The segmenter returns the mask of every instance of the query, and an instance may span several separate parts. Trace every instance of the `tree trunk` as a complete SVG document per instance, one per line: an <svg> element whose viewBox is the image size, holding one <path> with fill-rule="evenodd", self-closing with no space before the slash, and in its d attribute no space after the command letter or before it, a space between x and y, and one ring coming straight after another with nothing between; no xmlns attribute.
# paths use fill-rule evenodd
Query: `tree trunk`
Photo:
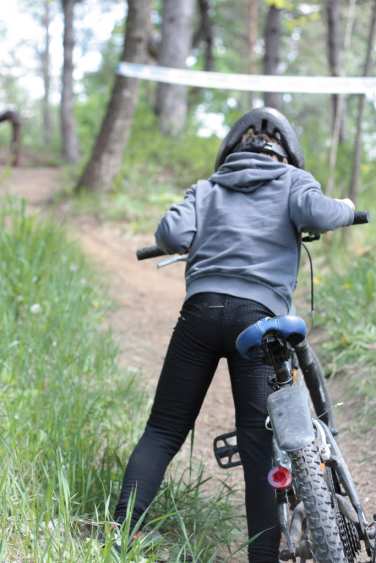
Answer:
<svg viewBox="0 0 376 563"><path fill-rule="evenodd" d="M250 74L256 74L257 72L256 44L257 40L258 24L258 0L248 0L248 40L249 62L249 70Z"/></svg>
<svg viewBox="0 0 376 563"><path fill-rule="evenodd" d="M10 146L12 157L12 166L18 166L19 164L20 153L21 143L21 122L19 114L15 111L9 110L0 114L0 122L7 121L11 124L12 128L12 136Z"/></svg>
<svg viewBox="0 0 376 563"><path fill-rule="evenodd" d="M359 185L362 141L363 118L365 106L365 96L361 94L358 98L358 107L356 133L355 140L353 160L353 165L351 181L349 191L349 196L355 204L357 200ZM368 76L370 73L372 61L372 54L374 47L376 31L376 4L375 0L372 4L372 11L368 39L367 49L363 72L363 76Z"/></svg>
<svg viewBox="0 0 376 563"><path fill-rule="evenodd" d="M329 170L326 189L327 194L330 195L333 193L335 186L336 166L337 162L338 146L344 137L345 112L346 106L346 99L344 95L340 96L336 96L337 101L335 103L332 97L333 117L333 122L332 135L329 156ZM351 44L355 14L355 9L357 0L349 0L347 12L347 22L344 35L343 49L346 54L351 48Z"/></svg>
<svg viewBox="0 0 376 563"><path fill-rule="evenodd" d="M50 102L50 22L51 18L50 9L50 0L44 0L44 13L42 18L45 36L44 43L44 48L41 54L42 72L44 91L42 103L43 138L44 144L48 146L51 142L52 136L52 126Z"/></svg>
<svg viewBox="0 0 376 563"><path fill-rule="evenodd" d="M258 0L248 0L248 46L249 68L249 74L257 74L257 68L256 47L258 28ZM252 108L253 102L253 93L251 92L249 100Z"/></svg>
<svg viewBox="0 0 376 563"><path fill-rule="evenodd" d="M194 0L164 0L163 5L162 40L159 61L159 65L176 68L185 68L187 58L190 52L192 42L193 28ZM156 106L156 112L159 116L161 131L166 134L177 135L182 131L185 125L187 113L187 88L184 86L165 84L160 83L157 87Z"/></svg>
<svg viewBox="0 0 376 563"><path fill-rule="evenodd" d="M200 39L204 41L205 46L204 57L204 68L207 72L213 70L214 66L214 54L213 56L214 39L213 24L210 12L211 8L210 0L198 0L198 2L200 13L200 26L198 32Z"/></svg>
<svg viewBox="0 0 376 563"><path fill-rule="evenodd" d="M340 76L340 61L341 39L341 11L340 0L326 0L327 34L327 43L328 63L331 76L336 77ZM339 141L342 142L344 138L344 115L339 115L340 103L340 97L334 94L331 98L332 102L332 131L335 131L337 120L340 119L340 130Z"/></svg>
<svg viewBox="0 0 376 563"><path fill-rule="evenodd" d="M106 112L89 161L75 189L109 190L115 177L119 173L125 148L128 138L132 119L136 103L139 81L133 78L123 77L117 74ZM131 62L143 62L146 54L146 45L149 31L151 7L151 0L128 0L128 12L123 49L121 60Z"/></svg>
<svg viewBox="0 0 376 563"><path fill-rule="evenodd" d="M266 21L265 32L264 71L265 74L270 75L278 74L278 69L280 60L281 38L282 33L281 20L281 10L275 5L271 5L268 10ZM279 108L280 104L280 96L278 93L270 92L265 92L264 97L265 105L271 107Z"/></svg>
<svg viewBox="0 0 376 563"><path fill-rule="evenodd" d="M62 155L65 160L70 163L76 163L79 157L79 152L74 113L73 75L74 30L74 7L76 0L62 0L62 5L64 17L63 50L62 86L60 114L61 121Z"/></svg>

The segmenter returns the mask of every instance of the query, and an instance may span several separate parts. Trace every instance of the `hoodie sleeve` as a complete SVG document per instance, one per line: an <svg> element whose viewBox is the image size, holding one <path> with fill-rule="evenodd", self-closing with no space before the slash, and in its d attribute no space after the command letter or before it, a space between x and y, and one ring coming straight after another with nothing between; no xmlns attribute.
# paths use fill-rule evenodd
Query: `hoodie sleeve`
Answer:
<svg viewBox="0 0 376 563"><path fill-rule="evenodd" d="M196 209L195 205L196 185L187 190L183 203L173 205L162 218L155 233L156 244L163 250L169 254L178 253L182 254L186 252L192 244L196 231Z"/></svg>
<svg viewBox="0 0 376 563"><path fill-rule="evenodd" d="M352 224L354 219L354 211L345 203L326 196L322 193L320 185L311 174L299 170L297 175L293 178L290 192L289 205L290 218L299 232L305 231L324 232L346 226Z"/></svg>

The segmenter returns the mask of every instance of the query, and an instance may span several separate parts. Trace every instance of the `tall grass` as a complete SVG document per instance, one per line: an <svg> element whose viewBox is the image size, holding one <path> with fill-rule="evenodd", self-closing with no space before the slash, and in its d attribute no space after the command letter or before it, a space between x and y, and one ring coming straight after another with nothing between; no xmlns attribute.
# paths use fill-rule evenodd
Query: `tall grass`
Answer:
<svg viewBox="0 0 376 563"><path fill-rule="evenodd" d="M376 377L376 271L374 267L374 258L370 255L364 255L356 261L346 274L328 276L320 290L320 307L321 311L320 322L328 328L330 337L323 347L333 353L336 364L340 367L346 364L363 364L369 366L370 370Z"/></svg>
<svg viewBox="0 0 376 563"><path fill-rule="evenodd" d="M2 547L8 558L29 555L41 561L46 554L53 560L64 560L63 550L70 552L74 545L71 533L75 523L104 508L119 462L131 446L142 422L142 400L131 379L119 371L116 365L116 350L109 333L102 329L104 302L89 280L90 272L78 249L67 241L60 229L50 224L41 224L33 217L28 217L22 204L9 201L0 211L0 312L1 318L0 371L1 455L2 459L0 521L4 533Z"/></svg>
<svg viewBox="0 0 376 563"><path fill-rule="evenodd" d="M374 251L368 250L350 262L343 259L346 265L341 272L332 271L322 279L319 289L320 314L318 320L319 324L325 328L327 339L322 345L322 351L326 357L326 364L331 374L341 373L347 375L344 386L352 393L361 397L363 406L362 415L367 424L372 428L376 420L375 415L376 393L376 272L374 264Z"/></svg>
<svg viewBox="0 0 376 563"><path fill-rule="evenodd" d="M0 354L0 453L2 462L0 472L0 561L88 562L120 560L126 561L157 560L156 546L146 537L134 543L128 554L116 555L112 547L113 533L108 524L123 472L123 464L140 433L148 411L149 401L131 376L119 370L116 362L117 352L110 334L104 327L105 301L93 282L93 275L77 247L68 241L60 228L27 215L23 204L12 200L3 203L0 213L0 303L1 326ZM215 535L219 522L230 516L229 505L223 499L210 501L201 494L199 483L180 480L170 485L161 496L154 515L157 528L163 520L166 533L171 534L174 553L190 551L201 554L201 561L209 561L221 543L231 542L237 521L224 525L225 534ZM196 515L207 514L206 523L194 537ZM109 531L104 549L96 539L99 528ZM217 538L206 547L204 560L201 542L204 534ZM179 507L179 494L185 490L189 493ZM184 561L184 555L177 555L176 561ZM125 545L131 531L125 531Z"/></svg>

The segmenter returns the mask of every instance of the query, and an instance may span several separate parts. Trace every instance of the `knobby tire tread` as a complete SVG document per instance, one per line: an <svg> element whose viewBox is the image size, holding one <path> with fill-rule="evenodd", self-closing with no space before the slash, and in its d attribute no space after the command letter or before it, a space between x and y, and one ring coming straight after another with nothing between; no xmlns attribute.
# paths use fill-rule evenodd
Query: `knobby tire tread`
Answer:
<svg viewBox="0 0 376 563"><path fill-rule="evenodd" d="M320 458L316 447L312 444L303 449L293 453L292 458L294 481L299 499L303 501L309 531L312 554L316 563L349 563L345 556L336 520L336 516L329 490L320 469Z"/></svg>

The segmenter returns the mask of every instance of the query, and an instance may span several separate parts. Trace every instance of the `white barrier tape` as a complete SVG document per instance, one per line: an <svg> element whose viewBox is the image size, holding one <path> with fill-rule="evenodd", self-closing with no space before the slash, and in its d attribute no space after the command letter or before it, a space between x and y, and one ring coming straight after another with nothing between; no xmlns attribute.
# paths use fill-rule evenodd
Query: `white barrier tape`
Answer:
<svg viewBox="0 0 376 563"><path fill-rule="evenodd" d="M376 78L370 77L331 77L323 76L319 77L267 75L250 75L197 71L123 62L118 65L117 73L124 76L147 80L195 87L245 91L262 92L321 94L361 94L376 95Z"/></svg>

